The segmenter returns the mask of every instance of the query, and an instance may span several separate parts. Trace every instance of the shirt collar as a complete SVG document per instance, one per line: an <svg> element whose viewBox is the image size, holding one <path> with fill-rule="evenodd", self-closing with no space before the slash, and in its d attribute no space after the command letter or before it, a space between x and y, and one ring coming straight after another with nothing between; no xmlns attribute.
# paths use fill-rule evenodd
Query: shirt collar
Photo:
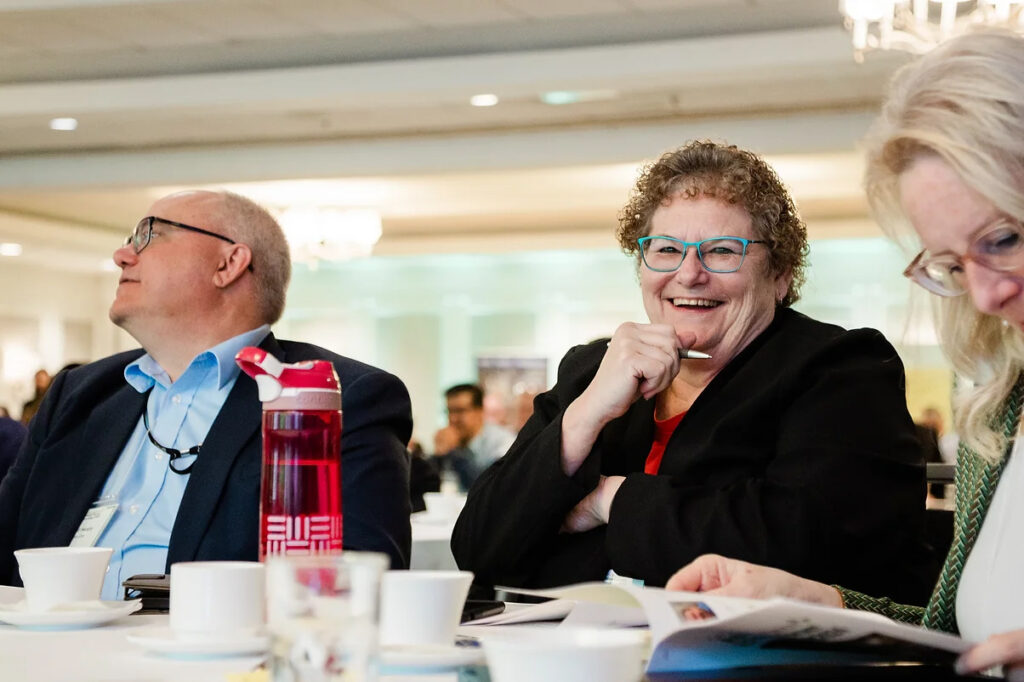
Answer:
<svg viewBox="0 0 1024 682"><path fill-rule="evenodd" d="M259 345L270 332L270 326L266 324L231 338L197 355L190 364L189 368L201 364L215 364L217 375L217 387L222 388L237 377L239 369L234 360L235 355L244 347ZM124 376L127 383L140 393L144 393L149 390L158 382L162 385L170 385L169 376L153 357L146 353L127 366L124 371Z"/></svg>

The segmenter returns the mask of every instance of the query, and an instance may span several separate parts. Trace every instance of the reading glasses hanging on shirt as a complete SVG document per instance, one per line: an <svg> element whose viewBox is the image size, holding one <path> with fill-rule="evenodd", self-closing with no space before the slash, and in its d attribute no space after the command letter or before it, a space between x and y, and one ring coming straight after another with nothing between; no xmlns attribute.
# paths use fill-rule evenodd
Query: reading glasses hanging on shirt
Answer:
<svg viewBox="0 0 1024 682"><path fill-rule="evenodd" d="M185 466L179 469L174 463L181 458L199 455L202 444L193 446L187 450L183 451L173 448L166 447L158 442L151 433L148 421L147 410L143 410L144 423L149 441L156 447L169 456L168 466L171 471L180 475L188 475L196 462L195 458Z"/></svg>

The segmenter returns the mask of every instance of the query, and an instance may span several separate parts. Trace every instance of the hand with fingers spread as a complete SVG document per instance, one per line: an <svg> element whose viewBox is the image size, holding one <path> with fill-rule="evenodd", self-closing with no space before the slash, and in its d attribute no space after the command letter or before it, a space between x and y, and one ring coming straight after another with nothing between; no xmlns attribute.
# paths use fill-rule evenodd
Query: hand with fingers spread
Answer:
<svg viewBox="0 0 1024 682"><path fill-rule="evenodd" d="M679 350L693 343L695 338L692 334L682 340L672 325L625 323L617 328L594 378L586 389L566 410L563 420L563 440L562 463L565 474L572 475L582 465L602 428L610 421L626 413L630 406L640 397L650 399L669 386L679 371Z"/></svg>
<svg viewBox="0 0 1024 682"><path fill-rule="evenodd" d="M1003 673L1006 680L1018 682L1024 681L1024 628L995 635L990 637L961 655L956 664L956 669L959 674L977 673L995 666L1003 666Z"/></svg>
<svg viewBox="0 0 1024 682"><path fill-rule="evenodd" d="M842 607L842 600L838 590L822 583L805 579L781 570L707 553L699 557L675 573L666 584L666 589L696 592L706 592L728 596L761 599L776 597L785 597L830 606Z"/></svg>
<svg viewBox="0 0 1024 682"><path fill-rule="evenodd" d="M562 532L571 533L584 532L608 523L612 501L619 487L626 478L622 476L601 476L597 487L575 506L566 517L561 528Z"/></svg>

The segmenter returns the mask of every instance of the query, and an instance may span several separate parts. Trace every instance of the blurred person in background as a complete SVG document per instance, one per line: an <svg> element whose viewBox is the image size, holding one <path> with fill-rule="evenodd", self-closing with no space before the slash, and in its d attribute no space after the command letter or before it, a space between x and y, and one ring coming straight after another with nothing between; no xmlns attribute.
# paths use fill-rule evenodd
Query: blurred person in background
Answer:
<svg viewBox="0 0 1024 682"><path fill-rule="evenodd" d="M619 243L635 263L648 323L622 323L611 338L572 348L561 361L556 387L535 399L535 411L507 454L479 477L454 530L452 549L460 568L474 571L480 584L541 587L622 576L660 587L681 564L713 549L828 579L887 589L924 603L931 580L929 554L923 539L925 478L913 425L905 403L903 366L892 346L875 329L848 331L795 313L807 252L807 232L786 189L762 158L736 147L695 141L645 167L620 218ZM705 356L680 359L691 348Z"/></svg>
<svg viewBox="0 0 1024 682"><path fill-rule="evenodd" d="M957 660L958 673L972 673L1001 665L1009 680L1024 679L1024 543L1024 440L1019 438L1024 397L1024 37L990 30L952 39L896 73L880 117L868 137L866 191L876 218L890 236L920 251L903 273L936 295L937 331L958 378L953 400L954 419L961 441L956 476L956 501L953 543L927 607L901 605L889 597L871 597L843 582L831 585L774 569L716 555L705 556L682 568L668 583L669 588L762 598L780 595L831 606L866 610L930 628L958 633L967 641L979 643ZM884 554L881 546L868 551Z"/></svg>
<svg viewBox="0 0 1024 682"><path fill-rule="evenodd" d="M509 416L507 407L503 396L497 393L488 392L483 395L483 415L485 423L493 423L507 428Z"/></svg>
<svg viewBox="0 0 1024 682"><path fill-rule="evenodd" d="M435 456L445 469L456 472L461 490L468 490L481 472L503 456L515 439L515 435L504 427L485 419L483 390L477 384L460 384L451 387L445 391L448 425L435 433Z"/></svg>
<svg viewBox="0 0 1024 682"><path fill-rule="evenodd" d="M439 471L431 459L427 457L421 444L414 439L409 442L408 446L410 461L410 479L409 486L411 509L413 513L424 511L426 507L423 494L427 492L436 492L440 490L441 481Z"/></svg>
<svg viewBox="0 0 1024 682"><path fill-rule="evenodd" d="M39 408L52 379L50 374L44 369L39 369L34 376L34 394L32 398L23 405L21 416L21 422L27 426Z"/></svg>

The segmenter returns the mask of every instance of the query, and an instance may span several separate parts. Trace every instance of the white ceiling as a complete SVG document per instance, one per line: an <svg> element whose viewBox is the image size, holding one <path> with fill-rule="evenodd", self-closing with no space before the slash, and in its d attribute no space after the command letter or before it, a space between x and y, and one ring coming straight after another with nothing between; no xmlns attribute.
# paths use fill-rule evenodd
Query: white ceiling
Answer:
<svg viewBox="0 0 1024 682"><path fill-rule="evenodd" d="M820 236L868 230L858 186L860 167L855 147L879 103L886 79L902 57L873 54L866 64L856 65L835 3L830 0L202 0L0 0L0 241L20 241L29 260L61 267L94 268L155 197L175 187L226 184L275 206L298 201L377 208L385 219L379 253L611 245L610 230L640 162L693 138L725 139L770 155ZM590 100L561 106L543 104L540 94L556 90L583 91ZM80 127L74 132L51 131L46 123L56 116L76 116ZM469 96L487 91L501 97L495 108L470 107Z"/></svg>

